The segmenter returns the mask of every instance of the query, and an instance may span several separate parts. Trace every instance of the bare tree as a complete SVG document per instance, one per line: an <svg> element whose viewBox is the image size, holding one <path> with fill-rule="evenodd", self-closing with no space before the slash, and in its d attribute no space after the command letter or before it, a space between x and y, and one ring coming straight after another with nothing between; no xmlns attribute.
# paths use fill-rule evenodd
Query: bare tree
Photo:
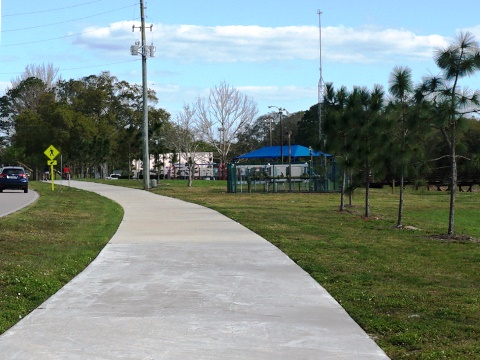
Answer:
<svg viewBox="0 0 480 360"><path fill-rule="evenodd" d="M196 125L196 109L191 107L188 105L184 105L183 109L176 117L175 122L172 127L168 129L168 134L166 134L167 146L174 149L179 155L187 160L186 165L188 169L188 186L191 187L194 179L196 163L200 160L200 153L198 152L201 141Z"/></svg>
<svg viewBox="0 0 480 360"><path fill-rule="evenodd" d="M44 65L37 65L31 64L26 66L24 73L11 80L11 88L7 89L6 94L0 101L0 129L7 133L13 133L13 122L12 117L19 114L23 110L27 109L35 111L42 96L47 92L51 92L59 79L57 78L59 69L54 68L52 64Z"/></svg>
<svg viewBox="0 0 480 360"><path fill-rule="evenodd" d="M258 111L256 102L251 98L224 82L219 85L211 89L208 98L198 98L196 104L198 128L204 140L213 145L220 155L220 160L223 165L225 164L232 144L239 133L252 123Z"/></svg>
<svg viewBox="0 0 480 360"><path fill-rule="evenodd" d="M57 81L62 80L58 76L59 68L55 68L52 64L44 64L40 65L30 64L25 67L25 71L21 75L11 80L12 88L16 88L21 82L29 78L34 77L39 79L43 81L47 89L52 89Z"/></svg>

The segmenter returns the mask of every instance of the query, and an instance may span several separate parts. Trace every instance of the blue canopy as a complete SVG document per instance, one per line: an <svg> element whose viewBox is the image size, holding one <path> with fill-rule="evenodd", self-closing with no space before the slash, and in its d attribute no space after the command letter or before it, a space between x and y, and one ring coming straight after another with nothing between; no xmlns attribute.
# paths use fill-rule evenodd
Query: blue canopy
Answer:
<svg viewBox="0 0 480 360"><path fill-rule="evenodd" d="M282 154L284 158L289 156L289 146L267 146L239 156L232 160L235 162L241 159L266 158L270 158L274 159L282 156ZM315 157L322 156L332 156L320 151L310 151L310 149L304 146L298 145L291 145L290 148L292 158L306 157L315 156Z"/></svg>

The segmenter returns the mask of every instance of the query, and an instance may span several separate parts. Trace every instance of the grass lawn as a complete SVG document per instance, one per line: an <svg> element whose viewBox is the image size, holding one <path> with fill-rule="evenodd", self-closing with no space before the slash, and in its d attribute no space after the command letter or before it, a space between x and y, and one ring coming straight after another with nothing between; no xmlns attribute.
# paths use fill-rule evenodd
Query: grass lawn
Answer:
<svg viewBox="0 0 480 360"><path fill-rule="evenodd" d="M153 192L197 203L214 209L245 225L277 246L325 287L361 326L367 331L392 359L480 359L480 243L475 239L480 239L480 192L457 194L456 233L471 236L472 240L458 241L443 240L432 235L445 234L447 229L449 196L446 192L406 190L404 225L412 225L420 230L399 230L395 228L398 196L388 188L371 190L371 218L363 219L363 195L361 189L356 193L353 206L343 213L338 212L339 194L274 193L228 194L224 181L195 181L193 188L188 188L185 181L162 181ZM32 208L0 220L0 227L4 228L7 221L18 222L17 238L30 233L21 224L21 217L31 219L32 212L40 203ZM22 286L15 287L15 266L10 266L6 275L0 275L1 287L7 278L12 287L10 297L23 297ZM62 268L69 268L74 257L71 253L57 271L44 275L43 283L48 283L51 273L65 282L69 276L62 277ZM134 180L99 181L115 185L142 188L143 182ZM37 264L28 265L26 259L21 269L27 274L37 272ZM1 259L3 268L4 236L0 235ZM51 252L48 244L42 253L52 256ZM89 256L82 256L85 262L94 257L93 253ZM102 217L95 214L98 222L102 222ZM20 252L15 245L11 252ZM28 249L32 246L20 245Z"/></svg>
<svg viewBox="0 0 480 360"><path fill-rule="evenodd" d="M80 272L93 260L115 232L123 216L123 209L112 201L95 194L75 189L56 187L52 193L50 184L31 181L30 188L40 193L38 201L16 213L0 218L0 335L44 301Z"/></svg>

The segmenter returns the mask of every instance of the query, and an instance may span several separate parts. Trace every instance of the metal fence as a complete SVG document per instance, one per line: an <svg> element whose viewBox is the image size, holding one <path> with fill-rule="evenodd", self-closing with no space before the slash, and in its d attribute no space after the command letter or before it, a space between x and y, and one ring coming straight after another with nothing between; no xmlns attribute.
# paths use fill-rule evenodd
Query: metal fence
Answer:
<svg viewBox="0 0 480 360"><path fill-rule="evenodd" d="M310 161L301 163L283 164L245 164L232 163L228 164L227 189L228 193L277 192L335 192L340 191L341 181L341 169L333 158L321 158L316 161Z"/></svg>

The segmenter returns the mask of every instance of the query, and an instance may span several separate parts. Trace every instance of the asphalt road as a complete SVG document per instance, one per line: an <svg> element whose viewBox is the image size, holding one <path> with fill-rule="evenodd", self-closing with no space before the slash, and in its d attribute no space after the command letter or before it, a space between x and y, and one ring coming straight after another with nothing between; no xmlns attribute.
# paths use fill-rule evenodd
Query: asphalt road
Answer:
<svg viewBox="0 0 480 360"><path fill-rule="evenodd" d="M35 191L29 190L29 193L24 193L23 190L4 190L0 195L0 217L2 217L17 211L34 202L37 200L39 195Z"/></svg>

